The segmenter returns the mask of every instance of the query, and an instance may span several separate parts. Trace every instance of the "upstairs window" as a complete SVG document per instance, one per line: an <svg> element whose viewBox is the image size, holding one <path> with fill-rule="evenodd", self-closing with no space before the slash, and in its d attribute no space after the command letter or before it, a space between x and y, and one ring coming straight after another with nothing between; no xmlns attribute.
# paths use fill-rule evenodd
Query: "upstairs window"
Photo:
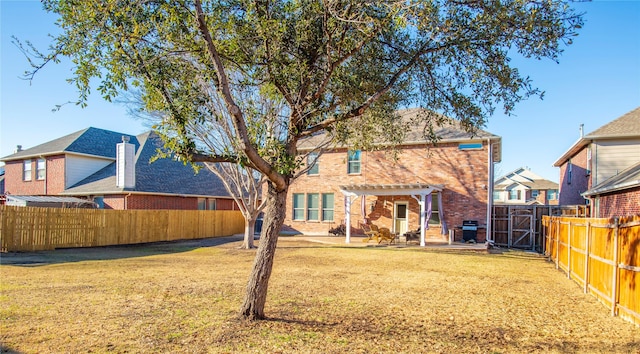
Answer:
<svg viewBox="0 0 640 354"><path fill-rule="evenodd" d="M539 190L532 190L532 198L537 198L539 195Z"/></svg>
<svg viewBox="0 0 640 354"><path fill-rule="evenodd" d="M557 190L553 189L554 190L547 190L547 200L556 200L557 198Z"/></svg>
<svg viewBox="0 0 640 354"><path fill-rule="evenodd" d="M44 180L46 176L46 160L42 158L41 158L37 160L37 165L36 176L37 180Z"/></svg>
<svg viewBox="0 0 640 354"><path fill-rule="evenodd" d="M483 144L481 143L460 143L458 146L459 150L480 150L483 148Z"/></svg>
<svg viewBox="0 0 640 354"><path fill-rule="evenodd" d="M206 210L206 199L204 198L198 198L197 203L198 201L198 205L197 209L200 210Z"/></svg>
<svg viewBox="0 0 640 354"><path fill-rule="evenodd" d="M348 151L348 174L360 174L361 172L361 151L359 150L355 150L353 151Z"/></svg>
<svg viewBox="0 0 640 354"><path fill-rule="evenodd" d="M521 198L521 191L519 190L513 189L509 191L509 200L520 200Z"/></svg>
<svg viewBox="0 0 640 354"><path fill-rule="evenodd" d="M32 164L31 160L24 160L23 163L23 180L26 181L31 181L32 179Z"/></svg>
<svg viewBox="0 0 640 354"><path fill-rule="evenodd" d="M316 152L312 152L308 154L307 159L307 166L310 166L308 171L307 174L310 175L317 175L319 174L318 153Z"/></svg>

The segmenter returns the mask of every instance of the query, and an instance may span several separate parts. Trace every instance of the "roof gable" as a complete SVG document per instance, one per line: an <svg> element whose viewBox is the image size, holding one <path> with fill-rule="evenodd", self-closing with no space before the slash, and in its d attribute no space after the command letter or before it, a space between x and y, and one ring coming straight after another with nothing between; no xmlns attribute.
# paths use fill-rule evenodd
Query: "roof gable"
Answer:
<svg viewBox="0 0 640 354"><path fill-rule="evenodd" d="M479 129L472 135L463 128L459 121L449 118L445 118L444 123L434 128L436 136L440 139L439 142L454 142L474 140L484 140L489 139L496 140L500 140L500 137L486 131ZM310 137L302 139L297 147L301 150L310 150L320 146L325 145L330 141L331 137L325 130ZM405 141L399 145L406 145L429 144L430 142L425 139L423 132L424 125L420 124L413 124L411 130L406 132ZM396 111L400 118L407 121L413 121L426 110L420 108L410 108ZM337 145L329 145L333 148L344 148L347 146Z"/></svg>
<svg viewBox="0 0 640 354"><path fill-rule="evenodd" d="M615 139L635 137L640 138L640 107L635 109L612 121L604 125L592 132L580 138L561 156L554 162L553 166L560 167L572 157L581 151L590 144L592 140L609 139Z"/></svg>
<svg viewBox="0 0 640 354"><path fill-rule="evenodd" d="M37 156L44 156L65 153L74 153L115 159L115 145L121 141L123 136L128 136L131 143L137 147L140 146L134 136L92 127L87 128L70 134L19 152L7 156L1 159L7 161L27 158Z"/></svg>
<svg viewBox="0 0 640 354"><path fill-rule="evenodd" d="M605 138L616 138L623 137L640 136L640 107L639 107L606 124L585 136L586 139Z"/></svg>
<svg viewBox="0 0 640 354"><path fill-rule="evenodd" d="M558 183L544 179L527 168L521 167L497 179L494 183L494 187L498 190L502 190L511 189L514 184L520 185L526 187L525 189L537 189L541 190L558 189Z"/></svg>
<svg viewBox="0 0 640 354"><path fill-rule="evenodd" d="M73 195L119 193L124 192L132 192L187 195L200 195L228 197L229 195L220 179L206 168L202 168L197 175L192 167L170 158L161 158L150 163L151 158L156 155L156 149L163 149L163 143L160 137L154 132L146 132L135 137L140 144L136 151L135 170L136 179L134 188L122 188L116 187L116 163L112 163L66 190L63 194ZM111 147L115 151L115 144Z"/></svg>

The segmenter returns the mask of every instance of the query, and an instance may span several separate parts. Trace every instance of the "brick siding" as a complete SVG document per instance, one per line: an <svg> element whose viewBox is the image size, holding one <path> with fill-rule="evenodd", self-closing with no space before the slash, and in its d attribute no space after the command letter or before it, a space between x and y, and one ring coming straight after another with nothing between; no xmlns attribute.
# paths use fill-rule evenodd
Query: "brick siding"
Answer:
<svg viewBox="0 0 640 354"><path fill-rule="evenodd" d="M127 209L169 209L192 210L198 210L198 198L192 197L163 196L151 195L140 195L134 194L127 197Z"/></svg>
<svg viewBox="0 0 640 354"><path fill-rule="evenodd" d="M236 205L235 201L232 199L216 199L216 210L239 210L239 209Z"/></svg>
<svg viewBox="0 0 640 354"><path fill-rule="evenodd" d="M636 215L640 215L640 187L637 187L615 193L606 194L599 196L599 212L597 217L606 218Z"/></svg>
<svg viewBox="0 0 640 354"><path fill-rule="evenodd" d="M591 174L587 174L587 150L590 147L586 147L570 159L572 166L571 176L569 177L568 161L560 166L559 199L559 205L585 205L585 199L580 195L591 187Z"/></svg>
<svg viewBox="0 0 640 354"><path fill-rule="evenodd" d="M158 210L165 209L188 210L198 210L198 197L165 196L142 194L134 194L128 195L124 194L122 195L107 195L103 197L104 209L111 209L122 210L126 208L131 210L138 209L145 209ZM236 210L238 209L233 200L227 199L216 198L216 210Z"/></svg>
<svg viewBox="0 0 640 354"><path fill-rule="evenodd" d="M340 224L345 217L344 198L338 186L353 184L405 184L422 183L443 185L443 205L445 220L450 228L461 225L463 220L477 220L482 225L486 223L488 174L487 167L487 147L485 142L480 150L459 150L457 143L438 144L437 147L417 146L404 147L396 162L385 151L361 152L361 173L356 175L347 175L347 149L341 149L321 155L319 159L319 175L303 175L291 185L287 202L287 214L285 220L285 230L297 231L307 234L327 234L329 229ZM334 193L334 221L304 221L292 220L293 210L292 198L294 193ZM385 197L367 196L365 206L367 217L378 226L392 228L394 202L404 201L408 202L409 214L409 230L417 229L419 225L418 202L410 196L391 196ZM359 232L357 225L362 221L361 210L361 202L359 198L353 201L351 208L351 222L355 233ZM441 227L431 227L427 232L427 238L438 239L447 239L440 235ZM484 241L484 232L478 234L480 241ZM373 212L370 206L376 201Z"/></svg>
<svg viewBox="0 0 640 354"><path fill-rule="evenodd" d="M23 180L23 160L5 162L5 192L14 195L56 195L64 190L64 155L58 155L56 156L46 156L46 170L45 179L41 180L37 180L37 158L30 159L32 168L31 173L31 179L27 181Z"/></svg>

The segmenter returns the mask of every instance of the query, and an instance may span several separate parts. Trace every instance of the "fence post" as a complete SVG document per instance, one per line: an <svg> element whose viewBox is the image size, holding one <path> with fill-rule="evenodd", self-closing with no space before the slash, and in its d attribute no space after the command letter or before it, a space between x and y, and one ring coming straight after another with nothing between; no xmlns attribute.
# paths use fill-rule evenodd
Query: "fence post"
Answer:
<svg viewBox="0 0 640 354"><path fill-rule="evenodd" d="M616 217L614 220L614 245L613 266L612 283L611 306L611 315L616 316L617 303L617 299L618 273L618 249L619 227L619 218Z"/></svg>
<svg viewBox="0 0 640 354"><path fill-rule="evenodd" d="M560 220L559 216L556 220L556 232L555 236L556 240L556 269L560 269Z"/></svg>
<svg viewBox="0 0 640 354"><path fill-rule="evenodd" d="M584 282L584 288L583 290L585 294L588 293L589 276L589 272L590 246L590 221L587 221L586 226L586 238L585 257Z"/></svg>
<svg viewBox="0 0 640 354"><path fill-rule="evenodd" d="M568 279L571 279L571 250L572 240L573 226L570 220L569 222L568 229L567 250L567 275Z"/></svg>

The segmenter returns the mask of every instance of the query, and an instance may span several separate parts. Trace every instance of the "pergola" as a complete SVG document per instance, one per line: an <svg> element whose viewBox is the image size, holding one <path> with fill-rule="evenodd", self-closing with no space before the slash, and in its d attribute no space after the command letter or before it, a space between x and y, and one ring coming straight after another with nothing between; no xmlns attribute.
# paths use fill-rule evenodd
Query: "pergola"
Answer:
<svg viewBox="0 0 640 354"><path fill-rule="evenodd" d="M409 195L418 201L420 208L420 245L425 247L425 228L427 213L427 197L434 191L441 192L444 185L432 185L419 183L413 184L356 184L340 186L340 190L346 197L345 223L346 229L346 243L350 243L351 231L351 205L354 199L360 196L404 196Z"/></svg>

